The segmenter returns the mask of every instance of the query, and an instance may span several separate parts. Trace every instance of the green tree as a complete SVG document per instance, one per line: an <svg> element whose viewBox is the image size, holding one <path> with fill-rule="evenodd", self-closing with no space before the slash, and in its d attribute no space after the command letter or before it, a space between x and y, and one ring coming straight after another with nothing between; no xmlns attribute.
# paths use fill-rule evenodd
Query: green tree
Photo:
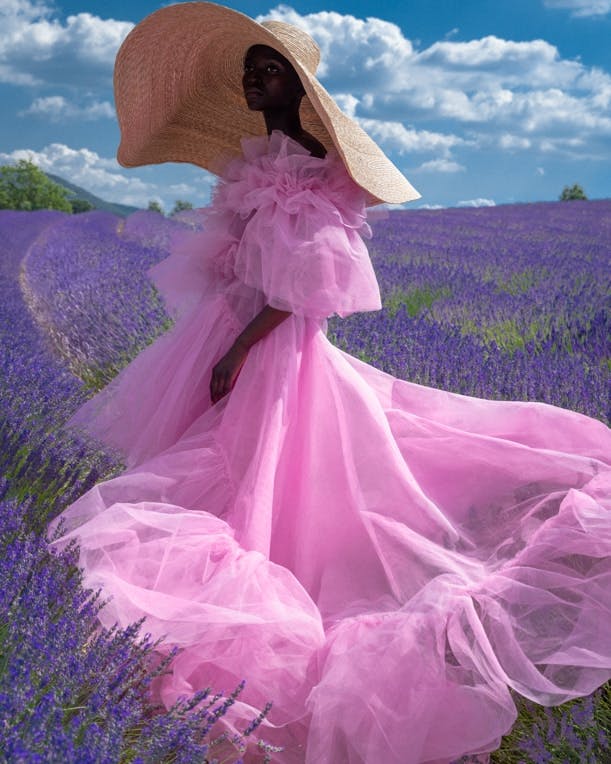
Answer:
<svg viewBox="0 0 611 764"><path fill-rule="evenodd" d="M161 214L164 214L163 209L158 201L154 200L150 200L148 204L148 210L151 211L157 212Z"/></svg>
<svg viewBox="0 0 611 764"><path fill-rule="evenodd" d="M67 190L50 180L35 164L28 160L21 159L14 165L8 165L0 166L0 208L20 210L55 209L67 212L72 212L72 206L67 197Z"/></svg>
<svg viewBox="0 0 611 764"><path fill-rule="evenodd" d="M575 184L571 187L565 186L559 198L561 201L576 200L587 200L587 197L582 187L578 184Z"/></svg>
<svg viewBox="0 0 611 764"><path fill-rule="evenodd" d="M174 205L171 215L175 215L177 213L185 210L189 210L193 209L193 205L190 202L181 200L177 200Z"/></svg>
<svg viewBox="0 0 611 764"><path fill-rule="evenodd" d="M90 201L77 198L75 199L71 199L70 202L72 208L72 212L75 214L89 211L95 209L94 205Z"/></svg>

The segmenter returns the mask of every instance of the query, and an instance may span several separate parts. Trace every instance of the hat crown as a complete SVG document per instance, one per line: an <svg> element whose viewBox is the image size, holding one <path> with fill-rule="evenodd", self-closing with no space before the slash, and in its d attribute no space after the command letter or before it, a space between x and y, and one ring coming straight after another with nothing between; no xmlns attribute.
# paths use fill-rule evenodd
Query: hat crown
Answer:
<svg viewBox="0 0 611 764"><path fill-rule="evenodd" d="M320 61L320 49L314 39L301 29L291 24L284 22L272 20L263 22L260 24L273 34L307 70L313 74L315 73Z"/></svg>

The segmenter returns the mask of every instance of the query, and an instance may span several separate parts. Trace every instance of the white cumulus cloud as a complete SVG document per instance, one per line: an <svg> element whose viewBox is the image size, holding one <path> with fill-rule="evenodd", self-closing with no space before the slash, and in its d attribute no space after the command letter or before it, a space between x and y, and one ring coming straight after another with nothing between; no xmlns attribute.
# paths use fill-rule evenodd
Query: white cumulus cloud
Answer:
<svg viewBox="0 0 611 764"><path fill-rule="evenodd" d="M529 148L533 144L529 138L506 133L499 136L499 146L503 149L512 150L525 149Z"/></svg>
<svg viewBox="0 0 611 764"><path fill-rule="evenodd" d="M22 158L31 161L44 171L57 175L87 190L105 200L145 208L151 199L157 200L166 210L170 210L178 198L187 199L196 203L203 195L207 196L213 182L213 176L204 172L197 172L194 184L182 181L166 183L148 182L135 174L134 169L124 170L114 158L105 157L85 147L76 149L61 143L50 143L40 150L26 149L19 149L6 153L0 153L0 163L15 163ZM143 168L142 173L147 175L150 168Z"/></svg>
<svg viewBox="0 0 611 764"><path fill-rule="evenodd" d="M44 171L58 175L105 199L144 207L149 199L159 192L154 184L146 183L135 175L125 176L119 170L119 166L116 160L103 157L87 148L75 149L60 143L51 143L38 151L30 149L18 149L8 153L0 153L0 162L11 163L24 159L31 161Z"/></svg>
<svg viewBox="0 0 611 764"><path fill-rule="evenodd" d="M323 11L303 15L287 5L279 5L264 16L259 16L256 20L275 19L294 24L305 30L316 40L321 50L321 63L316 76L328 78L335 83L341 83L357 86L364 77L367 82L383 81L388 70L394 67L401 68L415 56L412 44L403 34L399 26L391 22L373 17L361 19L349 14L344 15L334 11ZM352 87L344 89L353 91Z"/></svg>
<svg viewBox="0 0 611 764"><path fill-rule="evenodd" d="M475 69L513 62L520 65L533 63L537 64L541 59L552 61L556 56L556 48L543 40L525 41L517 41L505 40L494 35L488 35L482 38L469 41L441 41L434 43L419 56L419 61L426 61L438 64L449 64L467 69Z"/></svg>
<svg viewBox="0 0 611 764"><path fill-rule="evenodd" d="M90 121L97 120L101 118L115 118L115 110L109 101L95 101L85 106L78 106L59 95L36 98L27 109L19 112L19 116L27 116L31 115L43 117L54 122L60 122L73 119L82 119Z"/></svg>
<svg viewBox="0 0 611 764"><path fill-rule="evenodd" d="M611 124L611 74L597 67L587 67L581 61L563 58L555 45L544 39L513 40L491 35L464 41L454 39L456 32L420 50L395 24L371 17L361 20L352 15L326 11L302 14L287 5L279 5L262 18L274 18L293 23L308 31L320 45L322 58L318 75L346 113L354 118L388 150L404 153L421 150L426 134L452 134L455 140L451 146L429 145L430 159L459 160L454 154L473 144L468 131L471 126L478 126L478 140L511 152L532 150L536 137L569 137L578 130L598 141L607 141Z"/></svg>
<svg viewBox="0 0 611 764"><path fill-rule="evenodd" d="M466 143L463 139L455 135L438 133L425 130L416 130L412 128L406 128L402 123L398 122L359 118L358 122L368 133L389 151L394 151L401 155L407 152L434 152L441 154L447 158L452 147Z"/></svg>
<svg viewBox="0 0 611 764"><path fill-rule="evenodd" d="M444 159L437 159L424 162L417 170L447 173L452 173L464 171L465 167L456 162Z"/></svg>
<svg viewBox="0 0 611 764"><path fill-rule="evenodd" d="M544 0L545 7L556 9L564 9L572 11L572 15L578 17L602 16L611 13L611 0Z"/></svg>
<svg viewBox="0 0 611 764"><path fill-rule="evenodd" d="M46 83L77 84L86 81L91 82L97 77L99 81L109 82L116 53L122 41L133 26L131 22L106 19L84 12L68 16L64 22L58 19L53 5L32 0L3 0L0 4L0 81L14 84L31 85Z"/></svg>
<svg viewBox="0 0 611 764"><path fill-rule="evenodd" d="M495 201L491 199L483 198L477 198L475 199L465 200L457 202L457 207L474 207L491 206L495 206Z"/></svg>

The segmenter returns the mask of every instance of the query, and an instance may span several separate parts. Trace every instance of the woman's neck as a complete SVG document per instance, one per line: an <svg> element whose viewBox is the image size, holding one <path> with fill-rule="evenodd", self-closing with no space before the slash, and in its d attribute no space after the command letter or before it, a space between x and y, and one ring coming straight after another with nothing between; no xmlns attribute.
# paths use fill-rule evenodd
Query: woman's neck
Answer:
<svg viewBox="0 0 611 764"><path fill-rule="evenodd" d="M299 136L303 134L303 129L301 125L298 112L289 112L285 110L279 111L264 110L264 117L268 136L274 130L279 130L297 141Z"/></svg>
<svg viewBox="0 0 611 764"><path fill-rule="evenodd" d="M273 112L265 110L264 115L268 136L274 130L279 130L308 150L313 157L324 158L327 152L324 146L313 136L303 129L299 117L298 110L294 112L290 112L285 110Z"/></svg>

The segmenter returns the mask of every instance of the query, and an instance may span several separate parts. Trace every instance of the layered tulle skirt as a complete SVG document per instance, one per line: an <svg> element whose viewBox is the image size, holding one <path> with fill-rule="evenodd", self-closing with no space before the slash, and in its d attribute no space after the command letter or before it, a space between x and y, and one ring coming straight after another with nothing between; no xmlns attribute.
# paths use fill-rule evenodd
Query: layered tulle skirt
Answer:
<svg viewBox="0 0 611 764"><path fill-rule="evenodd" d="M100 615L106 625L130 623L145 614L144 630L184 649L155 690L168 707L178 698L208 685L229 692L243 678L247 687L229 719L242 729L267 700L275 702L262 735L286 748L278 762L448 762L466 752L493 750L516 717L508 687L543 704L556 704L593 691L611 675L611 597L610 430L597 420L543 404L487 401L449 393L395 379L330 345L321 322L292 316L251 349L232 392L212 407L208 395L209 373L237 311L221 300L196 306L122 374L109 400L122 406L146 384L146 406L131 401L132 420L120 428L133 463L122 475L96 485L62 514L68 529L56 547L78 535L86 584L112 598ZM119 444L118 425L105 410L107 437ZM197 356L203 341L215 354Z"/></svg>
<svg viewBox="0 0 611 764"><path fill-rule="evenodd" d="M264 738L285 748L274 760L286 764L443 764L466 754L494 750L517 716L510 689L542 704L557 704L591 692L611 677L611 430L598 420L545 404L481 400L398 380L334 347L326 337L326 315L379 308L379 291L359 232L365 223L362 195L338 162L310 157L303 147L276 133L267 145L247 145L246 161L233 166L203 228L173 243L172 254L149 272L177 320L172 330L151 344L106 388L84 405L69 422L120 448L126 457L127 471L92 488L61 514L66 532L54 548L78 536L86 584L111 599L99 616L107 626L146 617L142 629L183 649L153 690L165 705L208 685L229 694L243 678L246 688L225 722L242 730L269 699L274 705L261 730ZM266 303L292 314L251 348L232 391L212 406L209 391L212 368Z"/></svg>

